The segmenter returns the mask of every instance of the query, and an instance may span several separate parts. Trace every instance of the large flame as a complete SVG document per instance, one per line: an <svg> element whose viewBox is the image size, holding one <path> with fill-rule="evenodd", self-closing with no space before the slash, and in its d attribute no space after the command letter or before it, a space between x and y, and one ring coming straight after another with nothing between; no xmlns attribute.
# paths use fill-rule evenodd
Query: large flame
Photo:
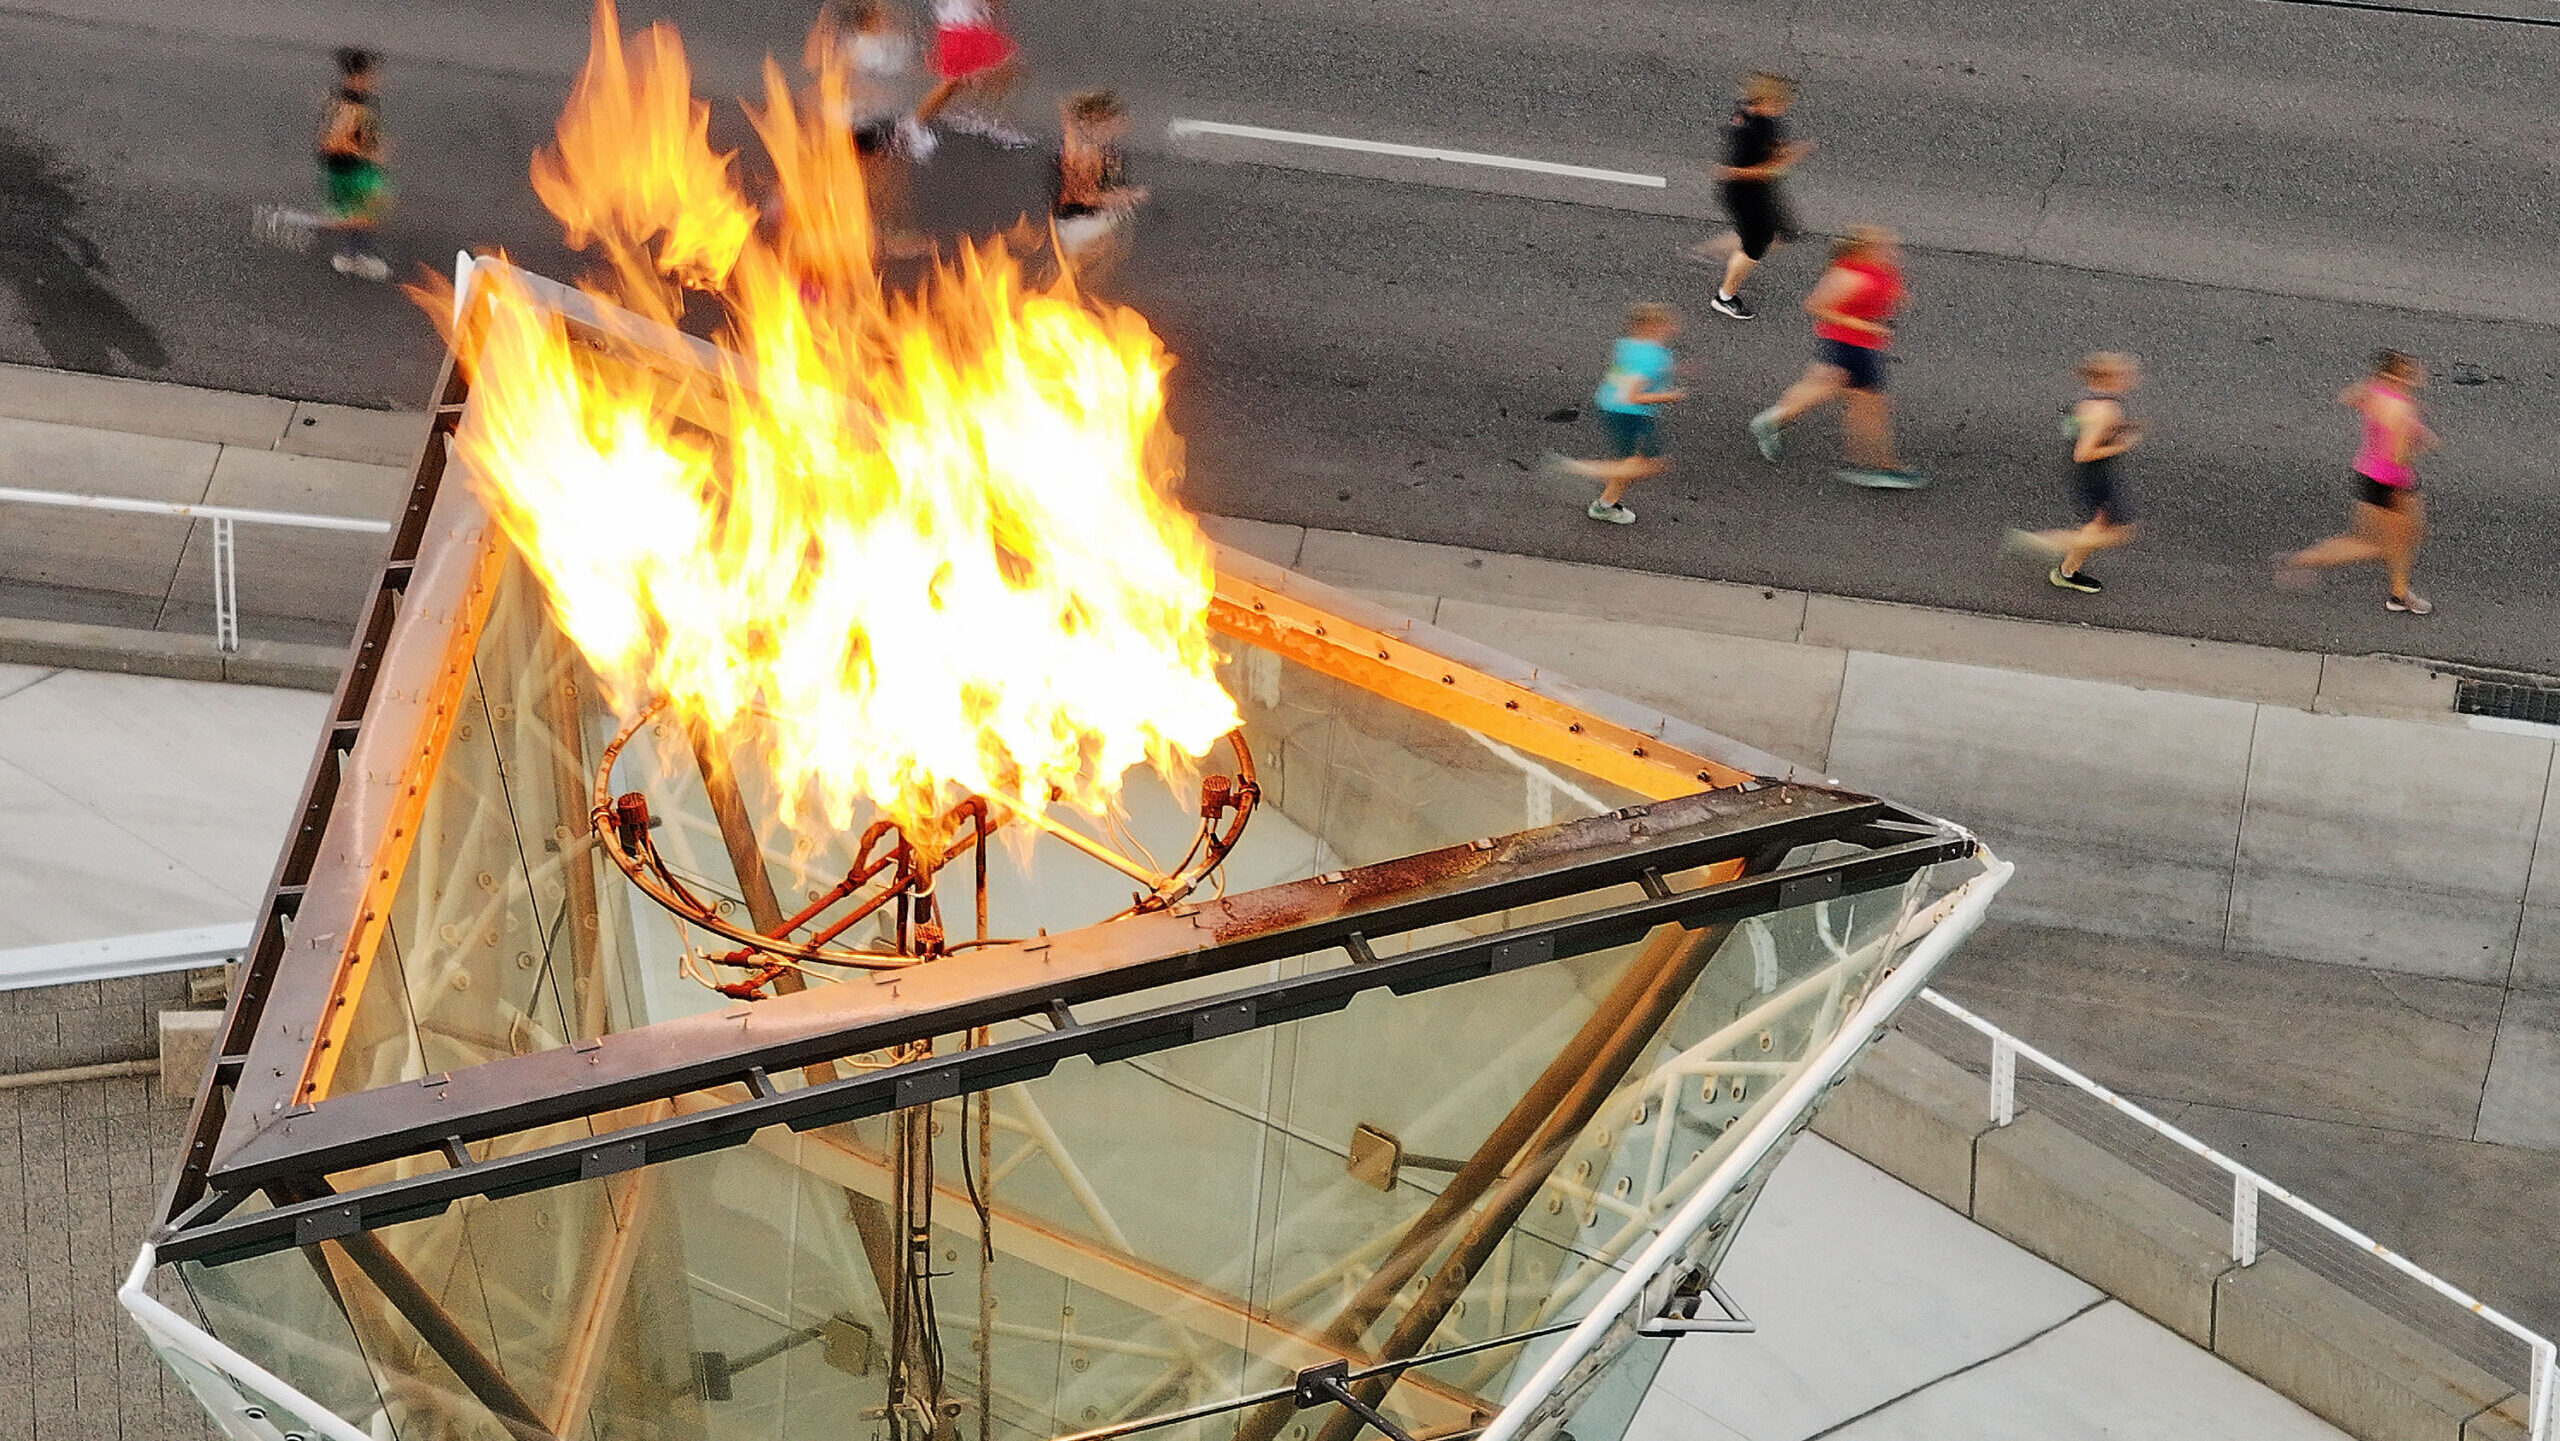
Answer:
<svg viewBox="0 0 2560 1441"><path fill-rule="evenodd" d="M777 180L771 210L744 195L730 157L713 151L679 38L662 22L624 46L610 4L598 9L591 58L533 181L574 242L606 262L589 293L664 325L682 320L686 289L711 292L726 310L721 375L600 358L503 267L491 267L459 352L471 369L473 408L458 445L485 502L545 585L557 618L626 710L657 697L727 754L759 757L797 822L844 827L864 801L912 826L966 790L1034 816L1056 802L1102 813L1133 764L1201 755L1240 718L1216 679L1205 619L1214 581L1207 543L1170 497L1179 450L1161 415L1168 356L1138 314L1085 301L1068 284L1028 287L1002 245L967 248L912 297L883 291L860 168L848 133L830 120L838 76L803 105L768 61L765 106L753 116Z"/></svg>

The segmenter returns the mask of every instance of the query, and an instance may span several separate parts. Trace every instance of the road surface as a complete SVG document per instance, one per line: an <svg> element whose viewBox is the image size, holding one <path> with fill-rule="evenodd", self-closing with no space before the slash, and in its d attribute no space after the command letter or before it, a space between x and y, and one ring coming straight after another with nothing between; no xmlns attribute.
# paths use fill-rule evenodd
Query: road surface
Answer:
<svg viewBox="0 0 2560 1441"><path fill-rule="evenodd" d="M1617 0L1019 2L1014 12L1042 92L1114 83L1138 115L1134 168L1155 193L1121 289L1168 337L1194 504L1226 513L1750 582L2315 649L2406 652L2559 673L2560 264L2551 257L2560 31L2555 0L2480 0L2512 21L2248 0ZM249 207L307 187L309 128L334 44L380 46L401 210L385 241L404 264L446 264L459 246L501 244L540 269L574 268L522 179L586 46L586 12L573 4L18 0L1 8L0 358L359 403L417 404L438 359L432 328L405 298L245 242ZM1891 375L1907 449L1940 483L1917 495L1850 491L1829 479L1836 424L1812 420L1786 465L1763 466L1741 427L1804 363L1815 245L1782 252L1759 283L1765 318L1742 326L1705 312L1711 279L1675 254L1712 225L1714 160L1734 76L1762 65L1802 78L1799 130L1819 145L1796 179L1798 203L1816 229L1876 219L1911 237L1914 300ZM2432 364L2434 534L2420 578L2443 608L2426 621L2383 614L2378 574L2342 572L2311 595L2273 591L2267 558L2340 526L2354 429L2332 398L2377 344L2412 350ZM2105 596L2064 595L1994 549L2002 528L2068 519L2058 423L2081 351L2134 349L2153 375L2136 405L2151 438L2128 464L2145 538L2097 564ZM1541 451L1596 448L1583 408L1625 302L1681 302L1696 397L1665 422L1676 468L1634 495L1640 525L1600 527L1534 469ZM768 49L793 54L808 6L763 0L670 0L691 44L710 94L744 92ZM1662 176L1661 188L1299 146L1165 138L1173 119L1240 123ZM923 180L941 222L992 225L1037 202L1039 164L955 140Z"/></svg>

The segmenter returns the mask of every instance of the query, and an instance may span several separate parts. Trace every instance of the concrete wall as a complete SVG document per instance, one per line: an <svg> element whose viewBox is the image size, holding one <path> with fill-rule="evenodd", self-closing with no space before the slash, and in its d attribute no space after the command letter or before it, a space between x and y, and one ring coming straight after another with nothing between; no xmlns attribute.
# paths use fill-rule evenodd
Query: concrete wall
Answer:
<svg viewBox="0 0 2560 1441"><path fill-rule="evenodd" d="M2146 1314L2363 1441L2520 1441L2524 1376L2494 1376L2443 1346L2436 1333L2404 1323L2270 1247L2246 1268L2230 1261L2228 1222L2051 1118L2024 1108L2006 1128L1988 1123L1984 1081L1897 1032L1872 1047L1813 1122L1815 1132ZM2442 1310L2448 1328L2463 1322L2449 1302Z"/></svg>
<svg viewBox="0 0 2560 1441"><path fill-rule="evenodd" d="M1568 564L1341 533L1213 520L1220 541L1384 601L1439 627L1971 826L2020 869L2002 905L2017 920L2560 992L2560 778L2554 775L2554 734L2474 729L2452 711L2454 678L2393 658L2331 656L1980 616Z"/></svg>

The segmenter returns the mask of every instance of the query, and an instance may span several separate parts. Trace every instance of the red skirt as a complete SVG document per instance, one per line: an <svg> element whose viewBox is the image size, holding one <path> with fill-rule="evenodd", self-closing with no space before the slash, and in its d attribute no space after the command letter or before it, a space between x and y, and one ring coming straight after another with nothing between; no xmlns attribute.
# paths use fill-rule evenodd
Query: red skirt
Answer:
<svg viewBox="0 0 2560 1441"><path fill-rule="evenodd" d="M962 79L985 72L1003 64L1015 55L1017 47L1000 29L984 26L951 26L938 30L938 73L946 80Z"/></svg>

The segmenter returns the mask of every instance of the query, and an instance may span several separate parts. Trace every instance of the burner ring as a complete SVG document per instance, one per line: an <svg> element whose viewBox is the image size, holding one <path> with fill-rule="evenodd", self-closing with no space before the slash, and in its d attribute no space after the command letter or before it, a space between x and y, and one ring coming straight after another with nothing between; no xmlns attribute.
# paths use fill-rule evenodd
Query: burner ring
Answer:
<svg viewBox="0 0 2560 1441"><path fill-rule="evenodd" d="M1199 829L1171 872L1158 872L1051 818L1005 809L979 795L966 796L945 814L945 830L975 849L978 936L955 945L945 943L935 914L934 881L961 846L923 864L898 827L884 819L865 830L846 878L769 934L721 915L721 899L705 899L669 868L648 835L655 822L643 792L615 796L610 780L621 753L639 732L669 709L663 696L640 710L604 748L596 774L589 819L600 846L635 887L675 918L733 942L739 950L708 958L715 964L754 968L751 979L713 987L727 994L753 999L782 971L813 965L871 970L899 969L963 949L1001 942L985 934L985 845L991 832L1009 820L1020 820L1147 885L1112 921L1171 908L1213 875L1239 840L1261 796L1252 755L1239 729L1224 738L1236 761L1233 774L1212 774L1202 780ZM871 950L828 944L837 936L895 901L900 950ZM881 886L802 940L792 934L814 924L827 909L877 883ZM885 839L892 843L876 855L873 848Z"/></svg>

